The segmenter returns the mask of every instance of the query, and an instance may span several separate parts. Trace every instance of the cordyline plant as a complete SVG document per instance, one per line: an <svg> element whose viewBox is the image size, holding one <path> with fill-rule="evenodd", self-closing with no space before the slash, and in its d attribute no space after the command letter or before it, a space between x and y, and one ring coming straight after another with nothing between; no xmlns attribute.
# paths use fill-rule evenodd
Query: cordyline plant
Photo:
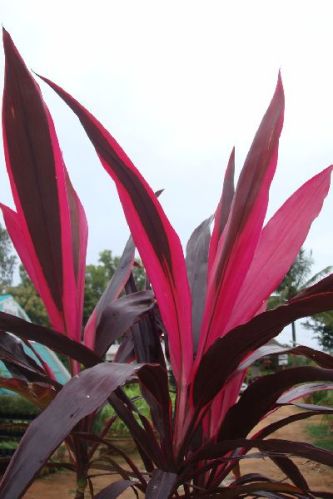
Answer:
<svg viewBox="0 0 333 499"><path fill-rule="evenodd" d="M297 456L333 466L333 454L308 444L273 438L272 433L287 424L318 414L332 414L332 408L293 402L318 389L333 388L333 360L331 356L303 346L283 349L267 345L285 326L296 319L333 308L333 275L328 276L278 308L265 312L266 300L277 287L295 259L313 221L319 213L329 188L331 165L300 187L264 226L270 186L275 172L284 111L284 95L280 76L271 102L255 136L237 183L234 189L234 150L227 165L221 198L216 210L211 233L212 217L205 220L193 233L187 246L185 260L179 239L166 216L156 195L118 144L93 115L55 83L43 78L77 115L106 170L115 182L131 235L118 269L83 330L82 313L87 230L84 210L71 184L60 150L52 119L34 79L26 67L8 33L3 31L6 60L3 111L4 150L16 211L1 205L6 226L19 255L47 309L53 329L41 327L3 313L0 314L0 327L27 341L36 340L71 358L72 378L63 388L53 380L51 372L35 363L14 344L12 335L0 333L1 358L12 364L20 375L14 382L28 396L42 394L43 411L27 430L1 482L0 498L12 499L21 496L56 448L66 439L72 462L67 466L77 473L77 498L82 497L87 486L94 495L89 471L91 467L118 473L121 478L94 496L99 499L117 497L129 486L151 498L186 497L333 497L330 493L310 491L308 483L291 457ZM109 458L109 466L94 458L96 447L101 443L114 450L114 444L107 437L107 427L100 435L91 431L96 412L108 402L131 431L142 461L139 467L126 454L127 468ZM239 397L240 389L248 367L263 356L282 351L313 360L311 367L295 367L258 379ZM258 470L241 476L239 464L254 448L257 456L267 456L286 475L287 481L277 481ZM139 382L142 394L150 409L151 419L140 414L121 388L127 381ZM148 276L147 291L137 292L132 275L135 246L139 252ZM294 404L300 409L292 415L253 431L258 422L280 406ZM176 385L176 402L171 403L166 365L160 341L162 331ZM116 363L104 363L103 358L111 343L123 336Z"/></svg>

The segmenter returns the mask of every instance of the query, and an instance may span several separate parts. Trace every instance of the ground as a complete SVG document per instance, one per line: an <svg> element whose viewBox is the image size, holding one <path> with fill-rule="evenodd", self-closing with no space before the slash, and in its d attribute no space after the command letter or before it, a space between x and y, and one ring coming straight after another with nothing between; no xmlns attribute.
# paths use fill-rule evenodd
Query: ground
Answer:
<svg viewBox="0 0 333 499"><path fill-rule="evenodd" d="M75 484L73 474L66 472L61 472L41 479L36 480L24 496L24 499L60 499L73 499ZM299 466L302 472L305 476L310 486L314 490L333 492L333 470L324 466L309 462L304 459L296 458L295 461ZM309 437L306 431L306 426L311 422L320 421L320 416L316 416L309 420L305 420L294 423L276 432L273 436L285 439L295 440L309 442ZM283 478L282 473L267 459L251 459L243 462L241 467L243 473L254 472L267 473L278 479ZM290 407L284 407L270 416L270 422L287 416L296 411ZM96 492L107 486L110 482L110 477L101 477L95 480ZM128 490L123 493L120 497L124 499L136 497L132 491ZM87 494L88 499L91 494Z"/></svg>

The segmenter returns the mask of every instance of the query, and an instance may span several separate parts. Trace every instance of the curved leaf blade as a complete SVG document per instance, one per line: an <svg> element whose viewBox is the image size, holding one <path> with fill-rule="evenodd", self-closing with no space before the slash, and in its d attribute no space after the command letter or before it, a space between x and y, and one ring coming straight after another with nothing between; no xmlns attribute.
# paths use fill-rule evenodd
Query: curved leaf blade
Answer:
<svg viewBox="0 0 333 499"><path fill-rule="evenodd" d="M61 443L80 420L91 413L104 404L113 391L123 384L143 366L137 365L129 365L110 363L103 363L84 371L80 374L75 376L68 382L44 411L29 426L21 441L19 446L12 459L0 484L0 498L20 497L27 488L35 475L51 454Z"/></svg>
<svg viewBox="0 0 333 499"><path fill-rule="evenodd" d="M121 203L136 246L139 252L156 295L164 324L168 333L171 361L176 379L186 384L188 380L193 358L193 350L191 330L191 300L184 257L180 241L176 233L170 223L153 191L121 148L114 139L94 116L65 91L46 78L41 78L60 96L79 118L100 159L103 166L115 182Z"/></svg>

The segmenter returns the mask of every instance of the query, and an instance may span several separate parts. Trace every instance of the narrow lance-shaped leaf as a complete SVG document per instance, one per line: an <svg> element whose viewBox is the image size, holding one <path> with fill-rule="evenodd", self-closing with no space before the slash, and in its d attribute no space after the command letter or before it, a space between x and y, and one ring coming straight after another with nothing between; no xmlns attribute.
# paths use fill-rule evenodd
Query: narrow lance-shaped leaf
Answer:
<svg viewBox="0 0 333 499"><path fill-rule="evenodd" d="M155 300L152 291L142 291L132 294L123 296L106 307L103 312L101 318L98 328L98 336L96 337L95 350L96 354L102 357L113 342L121 337L126 331L130 329L141 316L145 314L155 306Z"/></svg>
<svg viewBox="0 0 333 499"><path fill-rule="evenodd" d="M333 370L314 367L300 367L298 368L293 368L271 375L263 377L250 385L239 400L237 404L231 407L224 420L219 435L219 441L228 438L238 438L245 437L260 420L266 414L275 407L279 398L285 392L296 384L306 383L310 381L333 382ZM244 421L244 414L248 415Z"/></svg>
<svg viewBox="0 0 333 499"><path fill-rule="evenodd" d="M279 333L289 323L303 317L327 310L331 310L333 306L333 292L322 292L316 293L317 290L330 289L332 285L333 279L324 278L325 283L319 283L313 287L313 293L293 300L284 305L256 316L247 323L237 327L231 331L225 336L215 341L202 359L195 378L193 388L194 402L200 406L204 405L217 394L247 355L265 344ZM215 376L210 376L213 371Z"/></svg>
<svg viewBox="0 0 333 499"><path fill-rule="evenodd" d="M330 178L333 166L330 166L312 178L299 188L282 206L270 220L262 231L254 257L239 294L226 328L230 329L248 320L257 312L263 301L267 299L278 286L294 261L307 235L313 221L319 214L330 186Z"/></svg>
<svg viewBox="0 0 333 499"><path fill-rule="evenodd" d="M208 257L210 238L210 231L211 217L201 223L193 232L188 242L186 249L186 259L188 278L192 295L192 334L194 351L196 352L199 340L202 318L205 302L207 283Z"/></svg>
<svg viewBox="0 0 333 499"><path fill-rule="evenodd" d="M85 256L87 235L87 225L83 209L69 181L50 114L42 98L39 87L31 76L8 33L4 29L4 44L6 60L3 105L3 134L6 163L17 213L3 207L5 223L18 253L45 305L54 328L76 340L81 341L81 330Z"/></svg>
<svg viewBox="0 0 333 499"><path fill-rule="evenodd" d="M86 325L84 332L84 339L85 345L92 349L95 347L95 337L101 334L98 330L99 324L104 310L108 306L118 297L123 290L125 285L129 278L133 267L135 251L134 243L131 236L127 242L127 243L120 259L119 264L103 294L96 305ZM97 341L101 341L99 337Z"/></svg>
<svg viewBox="0 0 333 499"><path fill-rule="evenodd" d="M146 499L168 499L177 482L177 474L161 470L154 470L152 477L148 484L146 492Z"/></svg>
<svg viewBox="0 0 333 499"><path fill-rule="evenodd" d="M2 312L0 312L0 329L8 331L13 333L21 339L36 341L44 345L57 352L70 357L88 367L93 366L101 361L101 358L82 344L72 340L69 338L49 328L31 323L13 315Z"/></svg>
<svg viewBox="0 0 333 499"><path fill-rule="evenodd" d="M7 499L11 497L20 497L29 485L34 476L43 465L51 454L61 443L80 420L93 412L105 403L110 394L137 372L143 366L111 363L103 363L84 371L79 375L75 376L69 381L45 410L30 425L23 437L18 448L13 457L0 484L0 499Z"/></svg>
<svg viewBox="0 0 333 499"><path fill-rule="evenodd" d="M229 160L225 174L222 192L220 200L215 213L214 225L209 248L208 267L210 271L214 262L220 240L228 220L234 196L234 182L235 160L235 149L233 147Z"/></svg>
<svg viewBox="0 0 333 499"><path fill-rule="evenodd" d="M69 106L79 118L99 157L105 169L115 181L121 203L135 243L143 262L157 298L163 321L168 332L171 360L176 379L186 384L188 380L193 356L191 329L191 301L184 257L179 238L171 225L154 193L140 173L114 139L95 117L66 92L48 79L43 78Z"/></svg>
<svg viewBox="0 0 333 499"><path fill-rule="evenodd" d="M267 209L269 188L276 169L279 139L282 128L284 111L284 93L281 79L279 75L275 93L257 132L246 159L238 181L231 210L225 230L223 245L219 245L215 259L209 275L207 297L199 348L198 363L202 354L216 338L224 333L226 324L256 249Z"/></svg>

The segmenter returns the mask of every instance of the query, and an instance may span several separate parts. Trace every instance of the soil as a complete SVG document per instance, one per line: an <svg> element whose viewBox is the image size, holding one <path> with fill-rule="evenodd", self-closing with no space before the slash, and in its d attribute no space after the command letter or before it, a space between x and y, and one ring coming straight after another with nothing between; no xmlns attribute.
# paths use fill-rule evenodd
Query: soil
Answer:
<svg viewBox="0 0 333 499"><path fill-rule="evenodd" d="M69 472L59 472L41 479L37 479L25 494L24 499L63 499L73 499L74 495L75 483L74 475ZM294 460L307 480L311 489L320 491L333 492L333 469L309 461L305 459L295 458ZM306 427L309 423L320 422L322 416L316 416L308 420L298 421L276 432L271 438L280 438L306 442L309 442L309 437L306 431ZM268 475L277 479L283 479L284 475L275 466L269 459L262 459L254 458L242 461L241 468L241 473L258 472ZM113 481L119 480L119 475L98 477L93 480L95 493L107 486ZM288 416L298 410L290 407L284 407L271 415L265 421L265 426L268 421L271 422ZM136 496L131 489L127 489L120 497L123 499L132 499ZM90 493L86 494L87 499L91 497Z"/></svg>

